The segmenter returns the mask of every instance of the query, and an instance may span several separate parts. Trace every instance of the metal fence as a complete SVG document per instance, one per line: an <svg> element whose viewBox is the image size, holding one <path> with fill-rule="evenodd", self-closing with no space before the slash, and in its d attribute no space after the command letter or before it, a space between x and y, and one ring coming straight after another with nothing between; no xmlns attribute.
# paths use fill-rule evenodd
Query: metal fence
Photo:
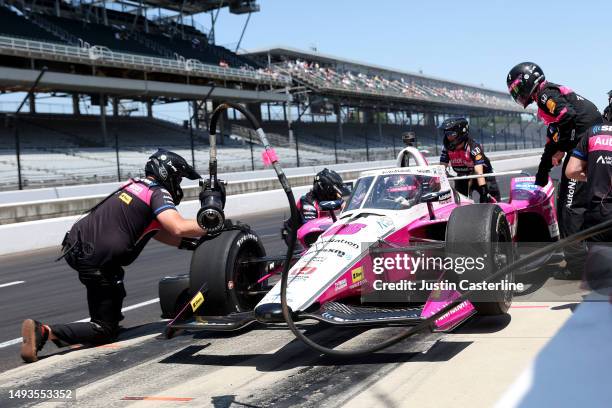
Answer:
<svg viewBox="0 0 612 408"><path fill-rule="evenodd" d="M75 118L73 122L64 116L61 122L54 123L53 115L37 117L24 117L14 126L3 126L4 118L0 118L0 190L8 190L117 181L133 176L140 176L147 158L159 147L170 149L183 156L205 175L208 168L208 137L204 131L186 128L170 122L142 117L129 117L109 118L107 125L107 140L101 140L99 122L95 116ZM295 167L386 160L394 158L404 145L401 138L402 128L398 126L386 126L381 129L374 124L345 124L343 136L338 134L332 124L310 123L294 123L292 138L288 133L287 124L279 121L262 124L284 167ZM223 142L218 149L219 172L251 171L265 168L261 159L263 148L250 130L239 123L227 123L224 128ZM494 133L488 129L472 129L474 137L483 144L485 151L518 150L542 146L544 141L541 124L534 124L526 128L523 135L503 129ZM417 127L418 147L434 157L441 152L441 137L436 134L420 133Z"/></svg>
<svg viewBox="0 0 612 408"><path fill-rule="evenodd" d="M0 55L17 55L27 57L34 57L57 61L91 64L135 69L152 72L168 72L214 79L231 80L278 86L289 86L291 82L291 77L282 74L217 66L206 64L194 59L180 60L116 52L102 46L80 47L4 36L0 36Z"/></svg>

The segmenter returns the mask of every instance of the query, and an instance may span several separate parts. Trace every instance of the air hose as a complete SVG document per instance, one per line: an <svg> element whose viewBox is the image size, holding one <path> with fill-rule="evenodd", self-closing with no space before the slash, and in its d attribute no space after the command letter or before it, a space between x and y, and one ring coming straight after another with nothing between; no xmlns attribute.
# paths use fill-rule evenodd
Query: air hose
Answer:
<svg viewBox="0 0 612 408"><path fill-rule="evenodd" d="M297 228L292 228L288 237L288 245L286 257L281 276L281 305L284 318L289 328L296 338L315 351L334 357L345 358L364 356L390 347L421 331L431 328L437 319L469 298L476 291L465 291L456 299L446 306L427 318L388 339L373 346L349 350L339 350L326 347L310 339L299 330L293 319L292 313L287 303L287 289L290 264L297 240ZM286 194L290 206L292 222L296 225L299 218L299 214L293 193L286 177L275 154L258 122L250 112L240 105L227 102L218 106L214 112L211 121L210 129L216 129L216 121L222 111L231 107L245 116L259 137L265 149L264 153L269 159ZM612 219L604 222L561 240L557 241L535 251L515 262L504 267L484 280L487 284L505 275L513 269L521 268L536 259L551 252L606 231L612 229Z"/></svg>

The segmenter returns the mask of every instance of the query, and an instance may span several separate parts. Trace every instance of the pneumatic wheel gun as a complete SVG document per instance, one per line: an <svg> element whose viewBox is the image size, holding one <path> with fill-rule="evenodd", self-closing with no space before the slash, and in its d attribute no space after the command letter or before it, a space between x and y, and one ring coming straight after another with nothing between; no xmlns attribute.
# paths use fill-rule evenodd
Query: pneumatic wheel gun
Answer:
<svg viewBox="0 0 612 408"><path fill-rule="evenodd" d="M200 185L202 190L199 195L201 207L198 211L196 218L199 226L207 230L208 235L216 235L222 232L225 222L224 208L226 199L225 186L225 182L215 178L210 178L205 180L200 180Z"/></svg>

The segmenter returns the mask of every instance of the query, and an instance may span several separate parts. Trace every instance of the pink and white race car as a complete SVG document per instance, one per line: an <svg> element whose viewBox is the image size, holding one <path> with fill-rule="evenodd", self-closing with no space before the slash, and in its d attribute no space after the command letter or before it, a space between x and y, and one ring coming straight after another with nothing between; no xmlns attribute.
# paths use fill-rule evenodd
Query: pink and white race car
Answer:
<svg viewBox="0 0 612 408"><path fill-rule="evenodd" d="M364 172L355 182L351 197L337 216L332 213L340 203L323 203L331 216L310 221L299 229L298 238L305 249L294 255L288 277L287 302L294 320L312 319L340 326L399 324L411 325L428 318L459 297L460 292L447 282L457 283L461 277L476 283L509 264L531 243L557 241L559 234L553 202L554 188L551 182L543 188L534 185L534 176L512 178L508 202L479 204L453 190L444 165L429 165L417 149L409 147L400 152L397 163L403 163L402 155L411 155L416 166L384 169ZM165 317L174 317L177 304L183 303L204 286L204 295L189 318L172 322L172 328L215 330L234 330L254 322L267 323L284 322L280 301L280 281L273 285L274 275L281 269L282 258L267 257L261 239L245 225L243 228L224 232L217 238L202 243L194 253L189 276L164 278L160 283L160 297ZM435 321L435 330L450 331L477 313L493 315L507 313L513 298L513 272L509 272L495 289L482 298L475 297L460 303ZM479 259L484 267L462 275L457 272L457 264L450 270L446 267L420 272L414 267L402 267L392 261L400 256L415 259L439 256L440 252L452 261L458 259L457 250L465 258L466 252ZM537 264L548 261L542 258Z"/></svg>

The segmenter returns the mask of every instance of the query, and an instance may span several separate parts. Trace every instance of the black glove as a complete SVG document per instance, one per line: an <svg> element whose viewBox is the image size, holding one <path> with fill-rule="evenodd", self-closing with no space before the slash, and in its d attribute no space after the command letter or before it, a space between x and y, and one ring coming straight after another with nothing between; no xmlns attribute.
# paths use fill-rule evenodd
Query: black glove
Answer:
<svg viewBox="0 0 612 408"><path fill-rule="evenodd" d="M488 188L486 184L485 184L481 186L478 186L477 190L478 190L480 197L480 203L487 203L492 202L492 198L488 190Z"/></svg>
<svg viewBox="0 0 612 408"><path fill-rule="evenodd" d="M178 249L189 250L193 251L197 248L200 242L200 240L195 238L182 238L178 247Z"/></svg>
<svg viewBox="0 0 612 408"><path fill-rule="evenodd" d="M548 184L549 176L549 170L544 166L540 165L536 174L535 180L535 184L539 186L544 187Z"/></svg>

